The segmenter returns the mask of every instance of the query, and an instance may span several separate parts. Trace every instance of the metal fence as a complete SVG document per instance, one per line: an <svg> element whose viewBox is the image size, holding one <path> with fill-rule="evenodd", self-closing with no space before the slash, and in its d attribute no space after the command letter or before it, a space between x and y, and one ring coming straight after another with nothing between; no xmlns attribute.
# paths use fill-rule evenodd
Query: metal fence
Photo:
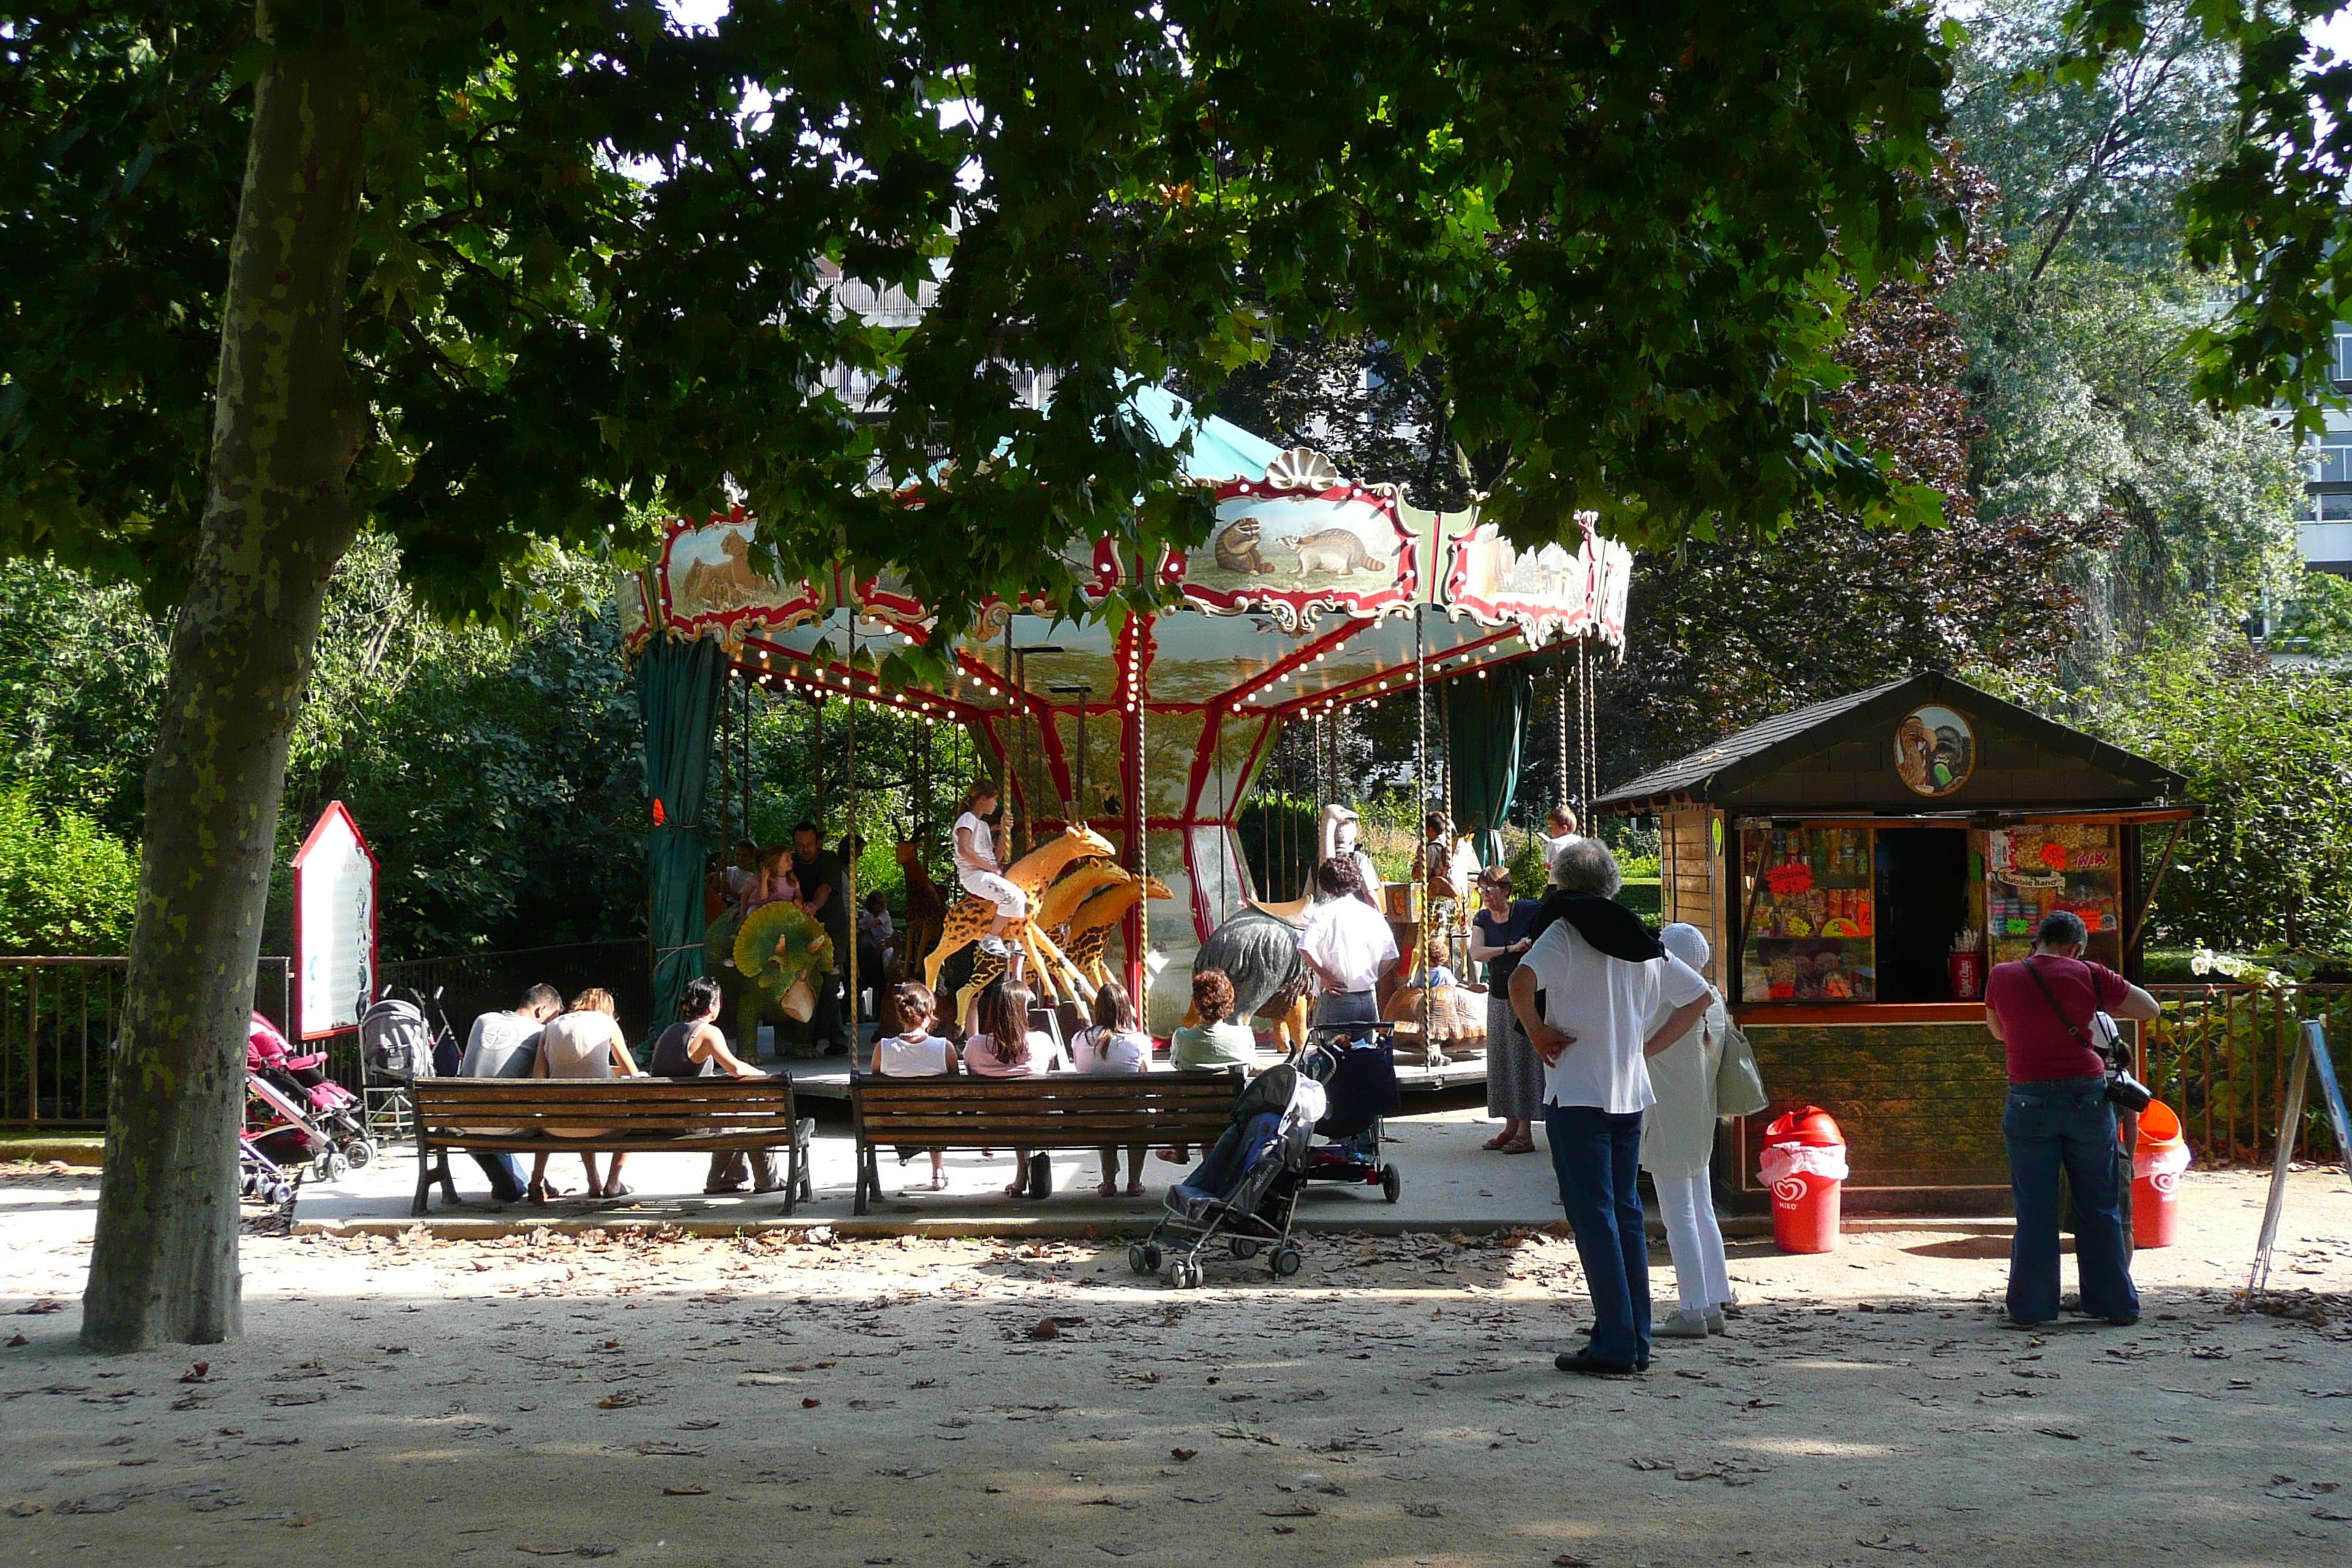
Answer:
<svg viewBox="0 0 2352 1568"><path fill-rule="evenodd" d="M2261 1162L2272 1158L2302 1021L2325 1020L2333 1054L2341 1068L2352 1041L2352 984L2308 984L2268 988L2231 984L2156 984L2147 987L2163 1007L2163 1026L2147 1032L2144 1077L2159 1098L2179 1112L2187 1139L2202 1162L2218 1164ZM2306 1158L2342 1159L2315 1093L2307 1102L2300 1148Z"/></svg>
<svg viewBox="0 0 2352 1568"><path fill-rule="evenodd" d="M128 960L121 957L0 956L0 1126L69 1129L101 1127L105 1124L109 1050L119 1030ZM253 1006L284 1029L291 1016L291 960L269 955L257 963Z"/></svg>
<svg viewBox="0 0 2352 1568"><path fill-rule="evenodd" d="M440 1006L462 1041L475 1015L515 1006L532 984L549 983L568 999L594 985L612 994L625 1038L635 1042L648 1037L653 1022L649 950L645 941L628 940L465 954L383 964L380 984L430 994L441 991Z"/></svg>

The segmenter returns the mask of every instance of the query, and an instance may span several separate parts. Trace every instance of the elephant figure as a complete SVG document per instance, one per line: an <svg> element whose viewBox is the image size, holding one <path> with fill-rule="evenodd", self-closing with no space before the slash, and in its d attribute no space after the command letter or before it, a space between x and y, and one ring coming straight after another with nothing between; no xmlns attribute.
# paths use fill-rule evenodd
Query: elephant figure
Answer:
<svg viewBox="0 0 2352 1568"><path fill-rule="evenodd" d="M1213 968L1225 972L1235 993L1234 1018L1244 1019L1261 1016L1275 1018L1286 1053L1295 1055L1306 1043L1307 999L1312 977L1298 952L1299 927L1283 914L1253 903L1218 925L1202 942L1193 960L1193 973Z"/></svg>

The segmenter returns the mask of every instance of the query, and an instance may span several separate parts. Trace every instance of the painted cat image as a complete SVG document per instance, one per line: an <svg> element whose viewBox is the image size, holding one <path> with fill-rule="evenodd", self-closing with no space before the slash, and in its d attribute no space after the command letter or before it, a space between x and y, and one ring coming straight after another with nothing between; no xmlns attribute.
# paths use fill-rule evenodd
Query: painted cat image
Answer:
<svg viewBox="0 0 2352 1568"><path fill-rule="evenodd" d="M1300 574L1324 572L1344 576L1360 570L1385 572L1389 563L1370 556L1361 539L1352 531L1343 528L1332 528L1297 538L1293 544L1298 555Z"/></svg>
<svg viewBox="0 0 2352 1568"><path fill-rule="evenodd" d="M1260 522L1255 517L1244 517L1234 523L1216 537L1213 545L1214 561L1222 569L1244 574L1263 574L1275 573L1276 568L1265 560L1260 550Z"/></svg>

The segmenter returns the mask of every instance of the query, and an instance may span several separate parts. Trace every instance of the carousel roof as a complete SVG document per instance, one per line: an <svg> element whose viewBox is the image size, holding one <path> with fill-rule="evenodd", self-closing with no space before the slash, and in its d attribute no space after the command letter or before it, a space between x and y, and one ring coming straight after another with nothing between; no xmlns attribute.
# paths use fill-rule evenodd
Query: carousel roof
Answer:
<svg viewBox="0 0 2352 1568"><path fill-rule="evenodd" d="M1188 477L1213 489L1215 522L1202 546L1163 555L1157 573L1179 595L1175 612L1134 618L1120 629L992 601L954 651L954 679L924 688L886 689L866 671L893 645L929 642L933 617L889 572L864 581L782 583L761 577L750 564L756 522L740 510L698 523L673 521L656 565L624 584L623 607L631 648L655 635L719 637L751 674L877 699L919 713L966 720L1056 706L1115 710L1140 700L1152 711L1207 709L1287 716L1382 696L1522 656L1555 637L1594 637L1622 648L1631 552L1589 532L1574 552L1555 542L1522 554L1475 512L1433 513L1410 506L1394 485L1364 485L1341 478L1325 457L1305 448L1284 450L1159 388L1145 388L1133 407L1164 441L1189 435ZM1108 597L1131 568L1105 542L1074 541L1064 558L1097 599Z"/></svg>

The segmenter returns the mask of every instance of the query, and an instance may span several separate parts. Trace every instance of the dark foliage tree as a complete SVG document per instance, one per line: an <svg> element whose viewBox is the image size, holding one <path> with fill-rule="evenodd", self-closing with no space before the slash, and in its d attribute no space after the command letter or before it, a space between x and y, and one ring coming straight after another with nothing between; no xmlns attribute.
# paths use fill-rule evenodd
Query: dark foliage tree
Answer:
<svg viewBox="0 0 2352 1568"><path fill-rule="evenodd" d="M953 631L979 593L1031 586L1079 605L1057 551L1072 533L1108 531L1136 554L1200 537L1205 519L1166 452L1121 414L1132 385L1179 372L1204 384L1251 356L1264 321L1440 354L1459 438L1512 451L1495 509L1532 539L1583 503L1654 544L1695 527L1765 531L1812 497L1915 523L1933 514L1931 492L1890 480L1823 419L1837 277L1901 273L1943 226L1916 182L1940 120L1944 54L1921 10L1846 0L1537 12L1476 0L1410 9L1267 0L1252 7L738 4L708 37L677 32L650 0L154 2L0 16L0 548L140 574L176 612L165 718L147 775L145 852L84 1339L105 1349L235 1332L238 987L257 948L288 752L328 581L363 522L395 539L409 575L446 607L497 610L530 537L599 542L651 496L701 510L742 486L781 566L898 564ZM923 325L902 336L832 309L819 262L881 285L926 284L953 262ZM821 387L836 364L893 374L887 420L866 426ZM1060 376L1050 408L1022 403L1005 362ZM1144 258L1115 290L1104 259L1120 247ZM1143 245L1101 213L1149 210ZM914 520L873 479L920 492Z"/></svg>

